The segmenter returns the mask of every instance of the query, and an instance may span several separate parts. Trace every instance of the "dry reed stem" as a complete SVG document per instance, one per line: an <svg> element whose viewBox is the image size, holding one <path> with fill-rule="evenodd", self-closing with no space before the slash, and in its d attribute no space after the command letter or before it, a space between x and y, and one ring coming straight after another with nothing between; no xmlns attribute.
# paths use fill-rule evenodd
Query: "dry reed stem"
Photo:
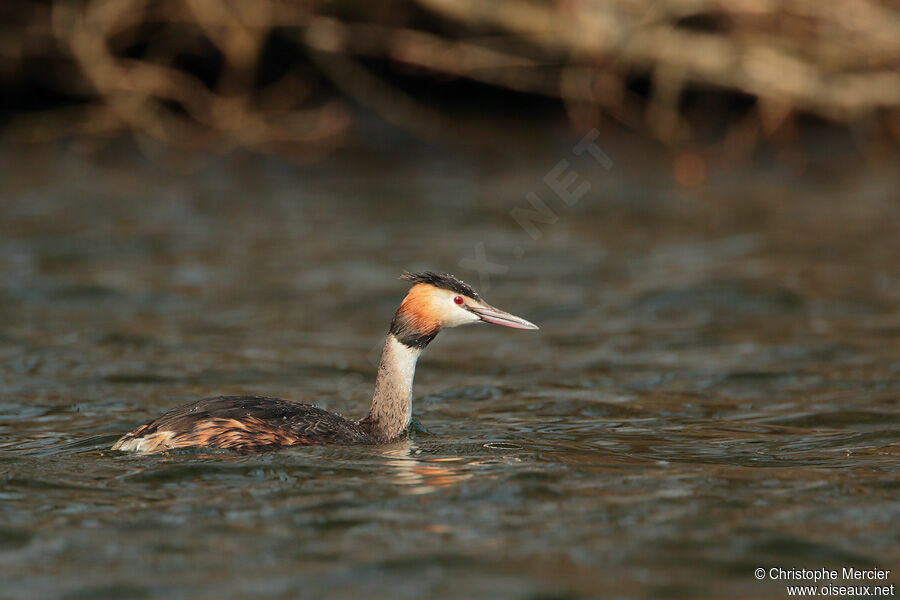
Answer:
<svg viewBox="0 0 900 600"><path fill-rule="evenodd" d="M47 58L56 68L43 75L55 88L91 99L85 106L19 120L12 131L33 140L71 133L109 135L125 131L179 145L319 154L339 144L353 124L340 101L322 99L320 76L387 119L413 132L439 135L454 129L453 117L386 82L359 59L376 59L445 77L464 78L524 93L560 98L579 127L609 116L671 144L692 138L692 132L679 107L685 90L712 88L755 97L762 134L771 135L801 111L839 122L854 123L877 117L896 125L900 108L900 6L875 0L607 0L554 2L531 0L409 0L408 9L424 10L439 26L422 30L420 20L391 16L361 3L323 3L286 0L56 0L47 11L31 7L24 14L25 27L0 29L0 78L15 79L31 57ZM292 68L275 80L261 84L259 77L267 43L275 33L306 48L311 65ZM175 59L197 45L218 57L221 67L212 84ZM636 102L625 86L626 77L647 76L652 86L647 102ZM143 46L140 55L128 55L128 47Z"/></svg>

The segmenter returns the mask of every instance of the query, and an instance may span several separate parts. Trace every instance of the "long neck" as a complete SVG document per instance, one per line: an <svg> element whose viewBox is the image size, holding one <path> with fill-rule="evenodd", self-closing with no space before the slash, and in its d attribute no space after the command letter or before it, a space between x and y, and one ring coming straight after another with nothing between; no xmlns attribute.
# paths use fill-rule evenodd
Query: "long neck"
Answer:
<svg viewBox="0 0 900 600"><path fill-rule="evenodd" d="M371 409L368 415L363 422L377 441L387 441L398 437L409 425L412 414L412 389L416 363L421 352L421 348L412 348L403 344L391 333L387 337L382 353L377 375Z"/></svg>

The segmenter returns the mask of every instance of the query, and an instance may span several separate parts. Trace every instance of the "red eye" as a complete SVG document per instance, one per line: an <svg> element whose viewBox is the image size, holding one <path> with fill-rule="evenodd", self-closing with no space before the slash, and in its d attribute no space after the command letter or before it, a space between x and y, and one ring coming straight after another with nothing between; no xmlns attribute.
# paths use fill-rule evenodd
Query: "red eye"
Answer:
<svg viewBox="0 0 900 600"><path fill-rule="evenodd" d="M458 296L454 297L454 302L458 305L462 305L464 302L463 298L461 296Z"/></svg>

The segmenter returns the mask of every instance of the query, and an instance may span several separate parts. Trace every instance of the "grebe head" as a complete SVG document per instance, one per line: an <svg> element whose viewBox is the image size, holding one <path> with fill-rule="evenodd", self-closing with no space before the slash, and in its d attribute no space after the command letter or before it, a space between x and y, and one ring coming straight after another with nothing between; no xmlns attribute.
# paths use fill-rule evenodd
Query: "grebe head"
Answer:
<svg viewBox="0 0 900 600"><path fill-rule="evenodd" d="M431 272L405 273L400 278L414 283L397 312L391 325L391 332L402 343L411 347L422 348L430 342L441 329L472 323L485 322L520 329L539 329L535 324L486 304L471 286L449 274L439 274Z"/></svg>

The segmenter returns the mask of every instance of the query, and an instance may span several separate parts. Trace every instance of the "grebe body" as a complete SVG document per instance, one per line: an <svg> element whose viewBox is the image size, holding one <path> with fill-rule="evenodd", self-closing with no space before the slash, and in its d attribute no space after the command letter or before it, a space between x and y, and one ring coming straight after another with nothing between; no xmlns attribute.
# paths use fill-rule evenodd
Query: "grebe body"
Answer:
<svg viewBox="0 0 900 600"><path fill-rule="evenodd" d="M315 406L274 398L251 396L223 396L203 399L174 408L151 422L125 435L113 446L114 450L149 452L178 448L219 448L240 451L261 451L296 445L355 444L375 443L373 436L360 422L352 421Z"/></svg>
<svg viewBox="0 0 900 600"><path fill-rule="evenodd" d="M538 329L532 323L486 304L472 287L451 275L426 272L416 274L406 273L400 278L414 283L394 316L381 356L370 411L362 420L351 420L312 405L259 396L224 396L199 400L170 410L158 418L125 435L113 445L112 449L147 453L179 448L218 448L242 452L271 450L289 446L371 444L384 443L400 436L408 427L412 417L412 387L417 359L422 351L442 329L470 323L483 322L521 329Z"/></svg>

